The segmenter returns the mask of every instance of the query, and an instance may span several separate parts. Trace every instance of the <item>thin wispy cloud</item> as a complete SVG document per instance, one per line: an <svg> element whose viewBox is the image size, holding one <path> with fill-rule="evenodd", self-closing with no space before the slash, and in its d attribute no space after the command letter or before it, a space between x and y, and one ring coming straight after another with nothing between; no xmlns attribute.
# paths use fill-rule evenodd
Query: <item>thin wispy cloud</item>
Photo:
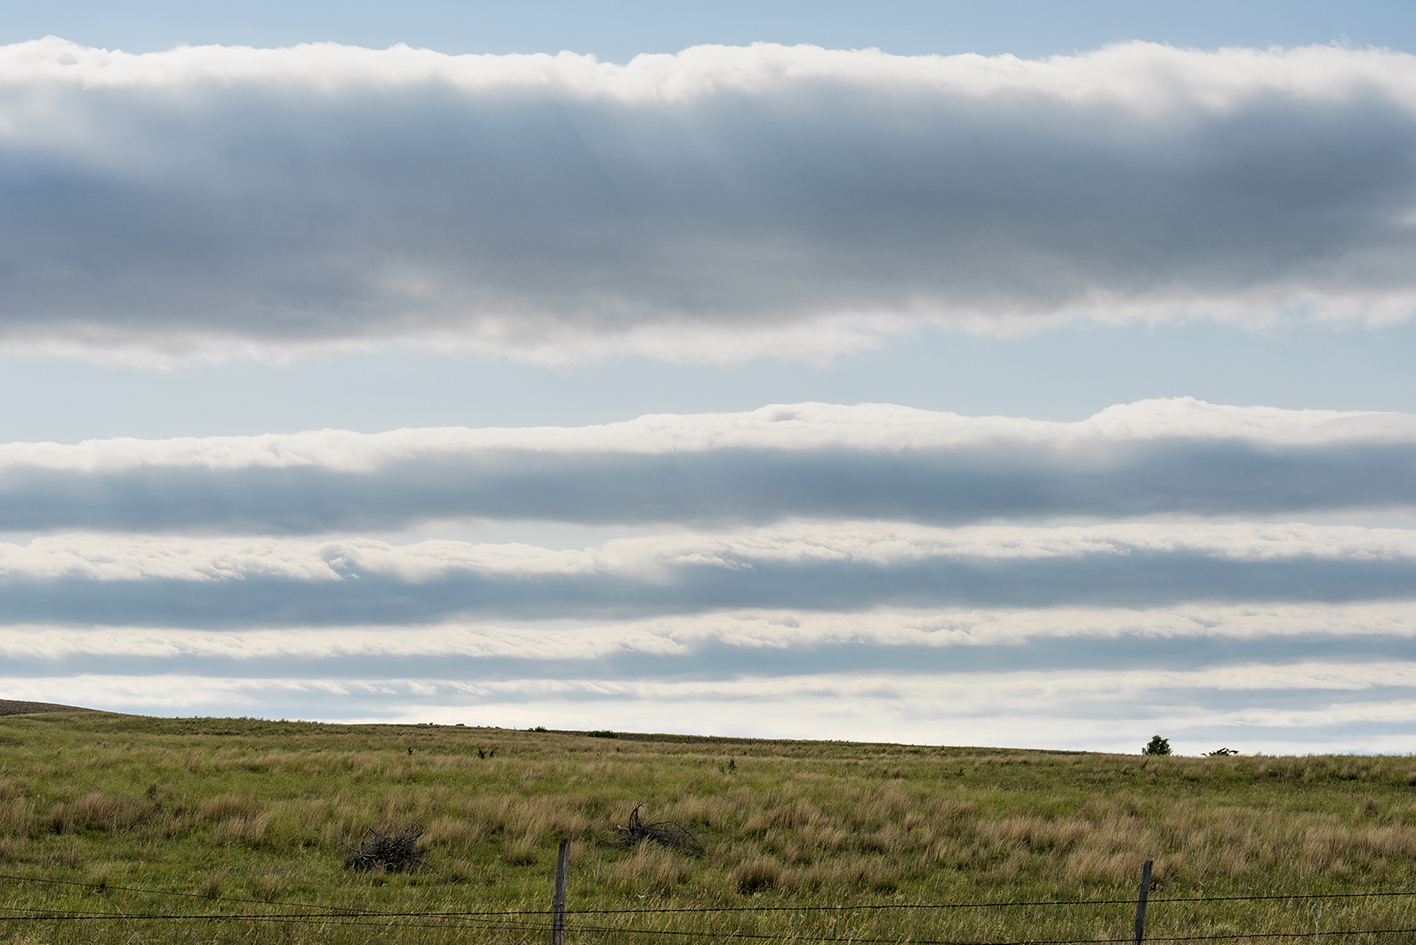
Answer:
<svg viewBox="0 0 1416 945"><path fill-rule="evenodd" d="M674 359L729 360L766 354L820 360L926 321L1004 332L1079 317L1107 320L1215 317L1257 324L1292 315L1382 322L1409 318L1416 305L1411 259L1416 208L1416 59L1403 53L1330 47L1202 52L1137 42L1038 61L973 56L913 57L801 47L701 47L612 66L581 55L451 56L400 47L376 51L322 44L275 50L202 46L134 56L49 39L0 48L0 205L9 224L0 235L0 343L15 348L146 359L210 356L239 349L280 357L314 347L408 339L559 362L625 350Z"/></svg>

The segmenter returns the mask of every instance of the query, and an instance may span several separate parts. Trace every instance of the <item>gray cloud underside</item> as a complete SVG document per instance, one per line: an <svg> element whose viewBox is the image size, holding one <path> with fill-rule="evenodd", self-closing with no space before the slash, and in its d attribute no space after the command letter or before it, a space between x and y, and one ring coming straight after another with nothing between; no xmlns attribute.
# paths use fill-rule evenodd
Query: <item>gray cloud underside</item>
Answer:
<svg viewBox="0 0 1416 945"><path fill-rule="evenodd" d="M372 475L304 468L273 470L146 470L98 475L45 472L0 474L0 529L20 531L77 528L149 531L215 528L235 532L303 533L400 528L428 520L464 517L601 524L671 522L768 522L796 516L887 519L942 524L1064 516L1129 517L1168 513L1256 516L1296 512L1416 505L1416 445L1363 446L1323 450L1206 443L1141 446L1101 463L1068 462L1034 454L953 456L927 453L888 455L730 451L680 456L512 455L480 457L464 462L395 464Z"/></svg>
<svg viewBox="0 0 1416 945"><path fill-rule="evenodd" d="M802 48L698 49L614 68L571 57L444 57L416 50L182 50L135 59L50 42L0 50L0 338L63 347L119 344L179 354L215 340L281 345L406 335L564 359L618 347L683 358L782 353L784 331L844 316L844 335L816 335L814 356L855 344L878 316L908 319L1089 314L1115 318L1197 312L1234 315L1303 302L1327 313L1406 317L1414 306L1416 109L1410 100L1410 56L1332 49L1198 53L1138 44L1036 63L963 57L918 60Z"/></svg>
<svg viewBox="0 0 1416 945"><path fill-rule="evenodd" d="M946 558L878 565L851 562L755 563L750 567L686 565L649 580L615 575L493 575L462 572L417 582L372 573L341 581L309 581L257 575L235 580L203 581L160 579L118 581L6 579L0 583L0 611L5 622L210 627L418 624L460 616L537 619L638 617L755 607L855 611L881 606L912 607L963 606L1045 607L1062 605L1153 606L1186 601L1307 601L1324 603L1411 598L1416 592L1416 559L1348 560L1303 556L1274 560L1235 560L1182 551L983 561Z"/></svg>
<svg viewBox="0 0 1416 945"><path fill-rule="evenodd" d="M916 674L1086 670L1104 666L1119 671L1152 668L1186 671L1218 666L1320 661L1338 664L1408 660L1413 649L1410 638L1352 634L1339 636L1306 635L1240 640L1219 637L1163 638L1136 636L1042 640L1004 645L941 647L864 643L782 647L752 647L713 642L672 654L621 651L592 659L403 655L393 645L388 653L359 656L220 657L179 654L160 659L149 655L80 654L28 659L6 656L4 673L11 677L98 674L136 675L169 673L257 678L460 678L486 680L603 678L609 680L727 679L743 675L786 677L837 672Z"/></svg>

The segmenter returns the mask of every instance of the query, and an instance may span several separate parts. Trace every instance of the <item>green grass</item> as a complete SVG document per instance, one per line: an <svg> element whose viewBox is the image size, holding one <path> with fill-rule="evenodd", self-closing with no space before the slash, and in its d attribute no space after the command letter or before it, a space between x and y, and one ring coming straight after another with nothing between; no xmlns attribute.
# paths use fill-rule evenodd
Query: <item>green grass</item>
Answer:
<svg viewBox="0 0 1416 945"><path fill-rule="evenodd" d="M272 915L295 903L335 909L400 913L547 910L558 837L573 841L568 907L573 910L700 909L687 913L570 915L570 942L658 941L659 935L592 932L590 926L686 932L671 941L715 941L706 932L780 935L791 941L852 938L1030 941L1129 937L1141 861L1154 859L1154 899L1257 895L1330 897L1151 906L1149 931L1154 936L1313 932L1321 903L1321 930L1416 928L1413 897L1339 899L1338 893L1416 890L1416 759L1386 756L1171 758L965 748L516 731L440 726L354 726L230 719L158 719L81 712L0 717L0 874L84 885L5 881L7 910ZM4 942L545 942L543 914L455 929L412 918L332 918L300 923L166 919L0 921ZM413 874L358 874L344 869L340 841L412 824L423 827L431 865ZM702 859L651 846L622 850L613 831L642 802L646 819L682 821L709 844ZM903 910L864 906L1124 899L1113 905Z"/></svg>

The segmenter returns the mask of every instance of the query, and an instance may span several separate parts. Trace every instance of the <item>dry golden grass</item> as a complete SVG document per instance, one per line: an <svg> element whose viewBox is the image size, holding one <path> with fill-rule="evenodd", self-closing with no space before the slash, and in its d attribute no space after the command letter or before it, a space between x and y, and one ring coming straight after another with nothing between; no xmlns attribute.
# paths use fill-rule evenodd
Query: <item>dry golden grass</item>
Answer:
<svg viewBox="0 0 1416 945"><path fill-rule="evenodd" d="M1154 859L1155 927L1175 935L1313 929L1305 899L1198 909L1159 903L1173 897L1389 890L1416 886L1416 797L1409 757L1170 758L858 744L639 738L424 726L324 726L244 720L166 720L70 715L0 718L0 858L6 873L91 884L116 908L168 909L169 901L114 892L130 886L207 897L206 909L241 910L288 902L398 912L545 909L558 837L572 838L571 907L585 909L694 908L709 912L573 918L572 927L647 922L655 929L812 937L943 938L971 941L1125 936L1129 910L766 912L752 907L1131 898L1142 860ZM444 929L319 925L136 923L125 940L168 941L540 941L540 931L516 930L500 919L485 928ZM420 874L354 875L343 870L341 840L356 843L366 828L423 827L431 866ZM613 829L641 802L648 818L680 821L708 843L700 859L651 845L621 849ZM1410 898L1329 902L1323 921L1339 927L1416 927ZM91 909L91 887L18 886L13 908ZM46 943L98 941L92 925L46 926ZM34 929L19 922L0 927L0 941L27 941Z"/></svg>

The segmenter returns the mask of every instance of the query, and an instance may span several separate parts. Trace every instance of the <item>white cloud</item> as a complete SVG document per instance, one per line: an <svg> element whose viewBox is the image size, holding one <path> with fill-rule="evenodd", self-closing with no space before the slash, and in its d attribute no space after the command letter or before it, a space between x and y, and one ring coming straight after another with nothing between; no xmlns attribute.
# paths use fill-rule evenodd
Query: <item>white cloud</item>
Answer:
<svg viewBox="0 0 1416 945"><path fill-rule="evenodd" d="M1183 397L1112 406L1083 421L1038 421L1025 418L973 417L890 404L841 405L821 403L779 404L733 414L650 414L628 421L580 427L485 428L406 428L373 435L330 429L290 434L195 437L148 440L124 437L69 445L48 442L0 444L0 469L41 469L53 471L110 472L150 467L226 469L320 467L341 472L370 472L404 461L427 461L448 456L471 458L480 453L631 454L701 453L716 450L863 451L898 453L919 450L1025 448L1094 451L1162 440L1238 441L1266 446L1328 446L1358 443L1416 444L1416 416L1397 412L1347 411L1218 405Z"/></svg>
<svg viewBox="0 0 1416 945"><path fill-rule="evenodd" d="M286 435L2 444L0 453L0 529L219 530L241 532L319 532L401 528L440 517L581 522L768 522L792 517L877 518L949 524L973 521L1180 514L1251 517L1351 508L1416 506L1416 417L1406 414L1221 406L1183 398L1118 405L1075 423L958 415L890 405L781 404L743 413L645 416L628 422L572 428L406 429L370 435L327 429Z"/></svg>
<svg viewBox="0 0 1416 945"><path fill-rule="evenodd" d="M1278 651L1295 638L1346 639L1364 637L1400 642L1416 638L1416 616L1407 602L1376 602L1354 604L1250 605L1191 604L1156 608L1056 608L929 611L875 610L863 613L825 613L797 610L758 610L664 616L648 620L602 623L573 621L493 624L459 622L429 626L255 628L219 631L177 628L0 626L0 654L11 661L59 661L82 657L149 660L156 670L165 661L320 661L334 665L347 660L452 658L590 662L633 654L694 661L708 648L802 652L831 647L914 648L1019 647L1046 641L1264 640Z"/></svg>
<svg viewBox="0 0 1416 945"><path fill-rule="evenodd" d="M807 47L700 48L613 65L578 56L452 56L404 48L374 51L319 44L280 50L204 47L135 56L47 40L0 48L0 196L10 236L0 235L0 343L100 357L190 358L235 349L281 353L399 337L560 362L623 349L666 358L724 360L763 354L823 358L926 320L1003 332L1078 316L1110 321L1202 316L1263 321L1286 316L1404 320L1416 307L1416 281L1410 273L1415 175L1407 158L1416 135L1416 58L1400 53L1331 47L1203 52L1136 43L1039 61L971 56L909 58Z"/></svg>
<svg viewBox="0 0 1416 945"><path fill-rule="evenodd" d="M372 539L202 538L109 534L66 534L35 537L24 543L0 542L0 578L32 580L75 578L100 582L153 580L211 582L273 577L321 584L383 575L414 584L460 573L530 577L549 575L622 577L653 582L668 581L676 570L701 567L735 571L763 566L832 563L883 568L935 559L999 561L1179 554L1257 562L1299 558L1338 561L1410 561L1416 558L1416 530L1352 526L1280 524L1133 523L1060 527L974 526L954 529L876 522L803 522L726 534L686 533L614 539L593 550L554 550L519 544L476 544L439 538L400 545Z"/></svg>
<svg viewBox="0 0 1416 945"><path fill-rule="evenodd" d="M1298 524L1135 523L1063 527L980 526L952 529L895 523L817 521L715 534L692 532L615 539L593 548L563 550L436 539L397 545L372 539L199 538L111 534L59 534L0 544L0 614L6 622L243 628L254 626L428 624L464 617L490 620L617 619L764 608L853 613L877 608L1156 607L1190 601L1279 603L1408 600L1416 573L1416 530Z"/></svg>

